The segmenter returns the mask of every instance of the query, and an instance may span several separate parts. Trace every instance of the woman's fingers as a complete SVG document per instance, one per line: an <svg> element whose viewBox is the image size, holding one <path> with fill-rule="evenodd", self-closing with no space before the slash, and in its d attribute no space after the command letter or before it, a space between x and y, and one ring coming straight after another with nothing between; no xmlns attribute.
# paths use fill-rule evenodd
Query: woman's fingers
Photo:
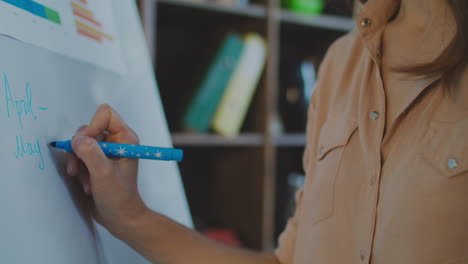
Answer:
<svg viewBox="0 0 468 264"><path fill-rule="evenodd" d="M107 158L100 147L95 139L85 136L75 136L72 142L72 147L77 157L83 161L88 169L89 173L94 174L98 176L103 176L108 174L112 169L112 165L111 160Z"/></svg>
<svg viewBox="0 0 468 264"><path fill-rule="evenodd" d="M80 173L80 161L78 157L73 153L66 153L66 170L68 175L71 176L78 176ZM88 127L87 125L83 125L78 128L73 137L74 138L78 136L81 136L85 134Z"/></svg>
<svg viewBox="0 0 468 264"><path fill-rule="evenodd" d="M105 105L100 105L91 121L87 130L86 131L86 136L93 137L106 131L110 134L107 137L109 141L121 143L132 144L138 144L139 142L138 137L134 131L128 127L128 126L120 116L113 108L108 105L104 104Z"/></svg>
<svg viewBox="0 0 468 264"><path fill-rule="evenodd" d="M97 141L104 141L131 144L139 144L138 135L126 124L116 111L108 105L101 105L97 110L89 124L80 127L76 132L72 140L72 146L74 153L67 154L67 171L69 175L78 176L78 180L82 185L85 193L91 195L94 184L99 184L110 181L115 171L114 161L105 156ZM85 167L87 172L85 172L79 167ZM125 167L126 162L121 163L121 165Z"/></svg>
<svg viewBox="0 0 468 264"><path fill-rule="evenodd" d="M88 127L88 125L82 125L76 130L75 135L79 134L83 134L84 132Z"/></svg>
<svg viewBox="0 0 468 264"><path fill-rule="evenodd" d="M66 170L68 175L71 176L77 176L79 173L80 162L79 160L74 153L66 153Z"/></svg>
<svg viewBox="0 0 468 264"><path fill-rule="evenodd" d="M82 185L84 193L88 195L91 195L91 186L90 181L89 174L83 174L85 173L81 174L80 175L79 180Z"/></svg>

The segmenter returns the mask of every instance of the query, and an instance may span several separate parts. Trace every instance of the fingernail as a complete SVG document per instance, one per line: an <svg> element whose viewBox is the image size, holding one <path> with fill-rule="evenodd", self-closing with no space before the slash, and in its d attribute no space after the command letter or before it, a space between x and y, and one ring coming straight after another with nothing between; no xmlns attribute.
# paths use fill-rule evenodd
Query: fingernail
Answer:
<svg viewBox="0 0 468 264"><path fill-rule="evenodd" d="M72 143L75 145L79 145L81 144L83 139L82 138L84 137L76 135L73 137L73 139Z"/></svg>
<svg viewBox="0 0 468 264"><path fill-rule="evenodd" d="M82 136L77 135L77 137L76 135L73 141L76 146L82 145L83 144L87 144L91 142L88 137Z"/></svg>
<svg viewBox="0 0 468 264"><path fill-rule="evenodd" d="M78 130L77 130L75 134L78 135L82 134L82 132L86 130L87 127L85 126L80 127Z"/></svg>
<svg viewBox="0 0 468 264"><path fill-rule="evenodd" d="M89 195L90 193L90 186L88 185L83 185L83 189L85 193Z"/></svg>
<svg viewBox="0 0 468 264"><path fill-rule="evenodd" d="M73 167L71 163L70 163L68 164L67 165L67 172L69 176L73 176Z"/></svg>

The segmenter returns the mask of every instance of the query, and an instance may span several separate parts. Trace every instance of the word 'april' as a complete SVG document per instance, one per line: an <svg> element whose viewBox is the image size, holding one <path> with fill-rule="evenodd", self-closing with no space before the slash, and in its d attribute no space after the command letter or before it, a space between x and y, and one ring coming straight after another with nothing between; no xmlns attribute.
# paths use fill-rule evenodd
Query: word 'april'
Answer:
<svg viewBox="0 0 468 264"><path fill-rule="evenodd" d="M38 116L35 111L42 111L47 110L47 108L41 107L35 107L33 99L33 89L29 82L26 83L23 95L18 96L18 91L11 85L6 73L3 74L5 112L9 120L10 119L17 120L20 131L15 137L16 150L14 153L16 159L22 160L28 157L32 158L37 162L39 170L44 170L44 160L39 139L33 136L29 141L25 140L25 135L23 135L23 130L26 130L25 126L27 121L38 121ZM29 132L34 132L33 130L29 129Z"/></svg>

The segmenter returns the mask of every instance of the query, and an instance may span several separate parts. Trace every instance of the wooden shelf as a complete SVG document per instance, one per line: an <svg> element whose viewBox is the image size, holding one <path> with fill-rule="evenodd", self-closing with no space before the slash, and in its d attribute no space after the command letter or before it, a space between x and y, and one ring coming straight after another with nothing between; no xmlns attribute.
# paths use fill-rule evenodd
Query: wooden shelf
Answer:
<svg viewBox="0 0 468 264"><path fill-rule="evenodd" d="M207 11L236 15L251 17L256 18L266 18L267 14L266 8L262 6L258 5L245 5L231 6L214 3L196 2L192 1L178 0L156 0L158 3L163 4L176 6L202 10Z"/></svg>
<svg viewBox="0 0 468 264"><path fill-rule="evenodd" d="M287 134L276 136L274 139L274 144L279 147L305 147L306 143L306 135L303 133L297 133L292 134Z"/></svg>
<svg viewBox="0 0 468 264"><path fill-rule="evenodd" d="M294 12L283 10L278 10L278 14L277 17L279 17L280 21L284 23L299 25L316 28L331 30L342 32L347 32L352 30L355 26L354 19L345 17L330 15L310 15Z"/></svg>
<svg viewBox="0 0 468 264"><path fill-rule="evenodd" d="M279 9L278 8L276 17L282 22L292 24L334 31L347 32L354 28L354 21L350 18L332 15L310 15ZM235 15L257 18L267 18L267 11L264 6L252 4L246 5L229 6L217 3L201 2L182 0L156 0L156 2L165 5L169 5L194 9L198 9L202 11L205 11Z"/></svg>
<svg viewBox="0 0 468 264"><path fill-rule="evenodd" d="M172 138L174 145L178 146L187 147L252 147L261 146L264 141L263 135L259 133L246 133L242 134L235 138L231 139L223 137L218 135L212 134L204 134L182 133L172 133Z"/></svg>

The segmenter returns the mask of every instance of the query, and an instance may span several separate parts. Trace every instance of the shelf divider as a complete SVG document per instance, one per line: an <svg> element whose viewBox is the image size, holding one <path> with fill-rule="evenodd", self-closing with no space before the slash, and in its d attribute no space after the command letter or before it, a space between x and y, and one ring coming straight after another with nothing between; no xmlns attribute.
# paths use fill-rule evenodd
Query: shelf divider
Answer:
<svg viewBox="0 0 468 264"><path fill-rule="evenodd" d="M303 133L293 133L289 134L279 135L275 137L274 142L277 147L305 147L306 143L306 135Z"/></svg>
<svg viewBox="0 0 468 264"><path fill-rule="evenodd" d="M189 147L253 147L262 146L264 141L264 136L260 133L245 133L241 134L237 137L232 139L226 138L222 136L213 134L206 134L184 133L171 133L172 138L174 146Z"/></svg>

